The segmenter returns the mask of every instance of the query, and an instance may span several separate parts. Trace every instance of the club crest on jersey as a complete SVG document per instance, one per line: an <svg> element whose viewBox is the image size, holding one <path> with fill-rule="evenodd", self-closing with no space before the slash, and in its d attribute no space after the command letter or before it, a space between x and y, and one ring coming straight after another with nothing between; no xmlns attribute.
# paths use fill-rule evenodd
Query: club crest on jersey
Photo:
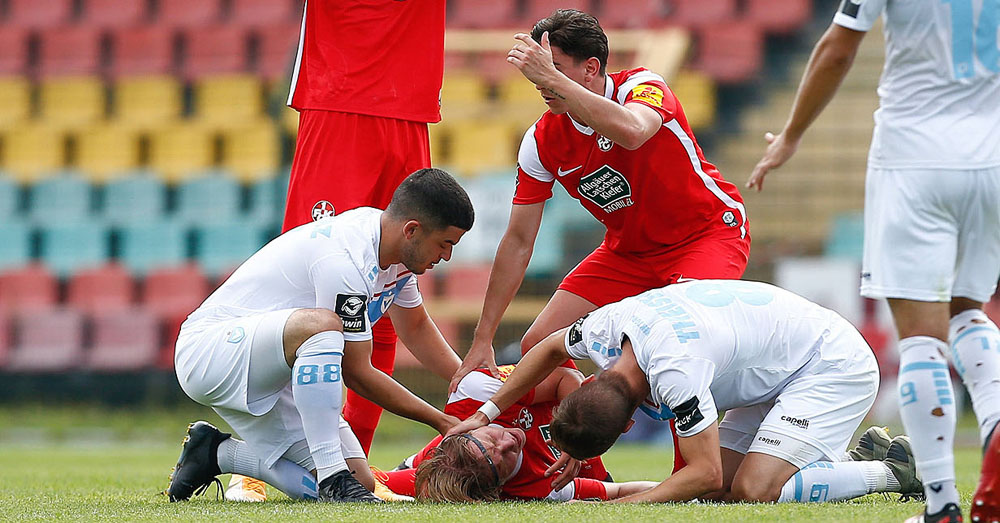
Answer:
<svg viewBox="0 0 1000 523"><path fill-rule="evenodd" d="M533 416L530 411L526 408L522 408L516 420L517 424L521 429L526 431L530 430L533 424Z"/></svg>
<svg viewBox="0 0 1000 523"><path fill-rule="evenodd" d="M722 216L722 221L729 227L734 227L738 225L735 215L732 211L725 211Z"/></svg>
<svg viewBox="0 0 1000 523"><path fill-rule="evenodd" d="M353 333L365 332L365 307L366 297L363 295L347 294L337 294L335 305L335 312L342 320L344 332Z"/></svg>
<svg viewBox="0 0 1000 523"><path fill-rule="evenodd" d="M606 164L593 172L580 178L578 186L578 191L581 196L601 207L607 214L633 205L631 187L626 177Z"/></svg>
<svg viewBox="0 0 1000 523"><path fill-rule="evenodd" d="M612 140L597 133L597 138L596 138L598 146L601 151L606 152L612 148L613 144Z"/></svg>
<svg viewBox="0 0 1000 523"><path fill-rule="evenodd" d="M317 201L312 208L311 213L312 220L315 221L335 215L335 209L332 203L326 200Z"/></svg>

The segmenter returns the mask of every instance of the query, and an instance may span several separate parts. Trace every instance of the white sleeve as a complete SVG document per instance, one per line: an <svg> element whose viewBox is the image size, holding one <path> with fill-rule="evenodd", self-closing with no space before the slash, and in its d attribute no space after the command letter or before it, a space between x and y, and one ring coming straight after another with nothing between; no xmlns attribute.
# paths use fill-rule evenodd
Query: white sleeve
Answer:
<svg viewBox="0 0 1000 523"><path fill-rule="evenodd" d="M347 254L337 253L319 258L310 268L310 275L315 288L316 308L324 308L334 311L342 319L344 326L344 337L346 341L363 341L371 339L371 328L367 316L367 310L370 299L370 291L361 272Z"/></svg>
<svg viewBox="0 0 1000 523"><path fill-rule="evenodd" d="M662 405L666 405L676 415L676 429L678 436L684 437L693 436L717 421L718 413L713 397L709 388L714 374L714 363L706 359L686 356L658 355L652 358L647 373L651 389L655 397Z"/></svg>
<svg viewBox="0 0 1000 523"><path fill-rule="evenodd" d="M842 0L842 3L834 17L833 22L836 24L849 29L867 32L873 27L875 22L881 15L885 8L887 0Z"/></svg>
<svg viewBox="0 0 1000 523"><path fill-rule="evenodd" d="M551 182L555 179L554 175L545 169L540 159L537 142L535 138L536 125L532 125L525 133L522 139L518 152L518 165L520 169L530 176L542 182Z"/></svg>
<svg viewBox="0 0 1000 523"><path fill-rule="evenodd" d="M405 308L413 308L419 306L422 302L422 296L419 291L416 276L411 274L400 291L393 302L395 304Z"/></svg>

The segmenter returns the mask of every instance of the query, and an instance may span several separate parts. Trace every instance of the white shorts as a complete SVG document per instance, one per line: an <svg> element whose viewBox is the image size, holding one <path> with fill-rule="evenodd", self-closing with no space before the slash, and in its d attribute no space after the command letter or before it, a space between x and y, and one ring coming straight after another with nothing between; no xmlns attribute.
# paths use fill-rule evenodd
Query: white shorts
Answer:
<svg viewBox="0 0 1000 523"><path fill-rule="evenodd" d="M293 400L291 386L291 370L285 359L283 347L283 331L288 318L296 309L287 309L233 318L209 317L183 323L175 349L175 369L180 385L187 395L200 404L212 407L254 451L261 460L269 467L295 444L305 440L301 419ZM364 458L365 454L346 421L341 417L339 429L344 458Z"/></svg>
<svg viewBox="0 0 1000 523"><path fill-rule="evenodd" d="M864 241L861 295L872 298L899 298L919 301L948 302L953 297L964 297L980 302L988 301L996 289L1000 271L1000 167L973 170L897 170L869 168L866 179Z"/></svg>
<svg viewBox="0 0 1000 523"><path fill-rule="evenodd" d="M839 461L846 451L853 435L874 403L879 384L879 373L876 359L861 335L845 320L839 319L825 336L820 358L799 376L791 380L771 402L728 410L719 426L720 446L740 453L757 452L780 458L800 468L816 461Z"/></svg>

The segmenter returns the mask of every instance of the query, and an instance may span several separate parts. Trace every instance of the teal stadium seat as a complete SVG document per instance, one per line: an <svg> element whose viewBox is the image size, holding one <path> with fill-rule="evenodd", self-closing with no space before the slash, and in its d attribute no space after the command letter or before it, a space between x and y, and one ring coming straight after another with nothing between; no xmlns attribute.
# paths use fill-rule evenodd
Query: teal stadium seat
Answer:
<svg viewBox="0 0 1000 523"><path fill-rule="evenodd" d="M31 263L31 227L26 223L4 218L0 220L0 271L21 267Z"/></svg>
<svg viewBox="0 0 1000 523"><path fill-rule="evenodd" d="M162 181L149 173L135 173L108 182L105 186L101 215L112 225L122 225L138 223L144 223L162 220L165 213L167 191Z"/></svg>
<svg viewBox="0 0 1000 523"><path fill-rule="evenodd" d="M835 215L832 222L831 231L826 240L824 252L827 257L855 260L860 263L862 259L864 231L864 223L863 212L859 211L839 213Z"/></svg>
<svg viewBox="0 0 1000 523"><path fill-rule="evenodd" d="M567 265L574 264L597 246L597 243L577 246L567 245L568 238L579 237L581 233L603 228L576 200L571 197L560 187L553 187L553 196L546 204L540 229L536 238L534 252L526 274L538 277L554 276L568 268Z"/></svg>
<svg viewBox="0 0 1000 523"><path fill-rule="evenodd" d="M199 225L228 222L236 219L240 211L241 187L237 181L226 173L218 171L213 171L181 183L177 188L176 197L176 207L174 215L182 224Z"/></svg>
<svg viewBox="0 0 1000 523"><path fill-rule="evenodd" d="M249 203L246 216L249 220L261 225L272 225L282 217L278 215L283 211L284 201L284 187L279 187L279 183L287 183L279 177L272 177L259 180L249 186Z"/></svg>
<svg viewBox="0 0 1000 523"><path fill-rule="evenodd" d="M187 243L186 229L174 220L166 219L128 223L121 225L118 232L118 251L117 255L119 262L135 275L143 276L150 272L161 268L178 266L187 260Z"/></svg>
<svg viewBox="0 0 1000 523"><path fill-rule="evenodd" d="M75 173L69 172L64 172L59 175L36 182L29 190L29 197L28 216L31 221L38 224L75 221L88 218L91 212L92 204L92 187L84 178Z"/></svg>
<svg viewBox="0 0 1000 523"><path fill-rule="evenodd" d="M217 279L227 275L263 246L263 233L260 227L252 224L236 222L221 223L211 222L195 228L195 241L196 259L204 273L211 278Z"/></svg>
<svg viewBox="0 0 1000 523"><path fill-rule="evenodd" d="M19 211L20 193L19 186L9 177L4 173L0 171L0 223L10 220L16 217Z"/></svg>
<svg viewBox="0 0 1000 523"><path fill-rule="evenodd" d="M110 247L110 230L104 223L87 219L53 222L40 225L40 255L42 262L58 276L65 279L79 271L100 266L108 262Z"/></svg>
<svg viewBox="0 0 1000 523"><path fill-rule="evenodd" d="M497 247L507 227L515 183L513 169L486 175L473 179L463 179L462 184L468 193L476 213L475 227L463 236L460 245L454 251L452 264L457 265L468 264L472 265L492 263Z"/></svg>

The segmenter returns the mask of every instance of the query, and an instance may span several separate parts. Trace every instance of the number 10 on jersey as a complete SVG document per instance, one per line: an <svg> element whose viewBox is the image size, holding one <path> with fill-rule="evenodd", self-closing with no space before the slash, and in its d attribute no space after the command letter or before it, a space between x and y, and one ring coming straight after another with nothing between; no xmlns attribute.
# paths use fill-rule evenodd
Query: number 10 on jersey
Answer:
<svg viewBox="0 0 1000 523"><path fill-rule="evenodd" d="M998 29L1000 29L1000 0L984 0L977 21L974 15L973 0L940 0L951 7L953 75L957 79L970 78L975 75L974 59L977 59L991 73L1000 73L1000 49L998 49Z"/></svg>

